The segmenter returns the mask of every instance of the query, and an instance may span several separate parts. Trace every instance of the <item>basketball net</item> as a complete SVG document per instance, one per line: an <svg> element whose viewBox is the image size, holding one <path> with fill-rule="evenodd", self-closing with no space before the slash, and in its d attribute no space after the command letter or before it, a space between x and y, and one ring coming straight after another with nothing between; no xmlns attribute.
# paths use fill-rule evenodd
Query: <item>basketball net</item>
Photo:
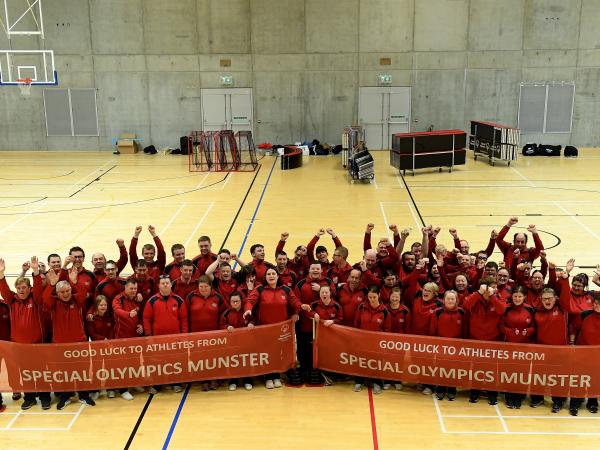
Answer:
<svg viewBox="0 0 600 450"><path fill-rule="evenodd" d="M21 92L22 97L23 96L30 96L31 92L32 79L30 78L26 78L22 79L18 79L17 82Z"/></svg>

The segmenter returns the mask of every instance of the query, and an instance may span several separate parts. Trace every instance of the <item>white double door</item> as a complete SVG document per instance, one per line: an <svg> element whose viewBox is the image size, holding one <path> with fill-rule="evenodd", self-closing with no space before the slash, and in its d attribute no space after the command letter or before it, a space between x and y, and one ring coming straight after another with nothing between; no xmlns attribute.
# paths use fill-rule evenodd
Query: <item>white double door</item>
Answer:
<svg viewBox="0 0 600 450"><path fill-rule="evenodd" d="M359 87L359 124L363 127L367 147L372 150L383 149L391 149L392 135L396 133L410 132L411 92L411 87Z"/></svg>
<svg viewBox="0 0 600 450"><path fill-rule="evenodd" d="M203 131L218 131L226 129L232 130L235 132L248 130L253 132L253 111L252 88L228 88L226 89L201 89L202 115L202 126Z"/></svg>

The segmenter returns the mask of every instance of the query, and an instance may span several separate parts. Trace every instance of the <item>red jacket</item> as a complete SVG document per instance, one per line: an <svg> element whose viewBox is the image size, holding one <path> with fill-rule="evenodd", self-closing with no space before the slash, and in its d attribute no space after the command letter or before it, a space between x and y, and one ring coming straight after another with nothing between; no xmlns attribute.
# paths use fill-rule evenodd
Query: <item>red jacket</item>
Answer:
<svg viewBox="0 0 600 450"><path fill-rule="evenodd" d="M295 294L303 304L311 304L319 300L319 291L312 290L312 283L316 283L322 286L329 286L331 291L332 298L335 298L336 294L335 287L329 278L321 278L317 280L314 279L309 276L304 279L299 281L294 291ZM312 331L312 323L311 316L305 311L300 311L300 330L307 333Z"/></svg>
<svg viewBox="0 0 600 450"><path fill-rule="evenodd" d="M198 282L192 277L188 283L185 283L180 277L172 282L172 292L183 299L186 299L190 293L194 292L198 287Z"/></svg>
<svg viewBox="0 0 600 450"><path fill-rule="evenodd" d="M346 283L350 273L354 269L347 261L345 265L342 269L334 265L331 266L326 276L331 279L333 283L337 286L342 283Z"/></svg>
<svg viewBox="0 0 600 450"><path fill-rule="evenodd" d="M166 262L166 254L162 243L158 236L153 238L156 249L156 260L149 264L147 262L148 272L148 276L156 281L163 272ZM129 251L129 260L134 271L135 271L138 259L137 248L138 238L133 237L130 244Z"/></svg>
<svg viewBox="0 0 600 450"><path fill-rule="evenodd" d="M215 278L213 282L213 289L221 296L226 308L230 308L230 298L231 294L239 289L239 286L236 280L232 278L228 281L223 281L225 280Z"/></svg>
<svg viewBox="0 0 600 450"><path fill-rule="evenodd" d="M205 274L207 269L213 262L217 260L217 255L211 252L206 255L200 254L193 258L192 261L194 265L197 269L195 272L196 278Z"/></svg>
<svg viewBox="0 0 600 450"><path fill-rule="evenodd" d="M188 295L186 299L186 304L188 312L190 326L189 328L190 332L199 332L217 330L219 329L219 322L220 316L225 308L225 306L221 296L213 291L206 297L201 296L199 292L195 291Z"/></svg>
<svg viewBox="0 0 600 450"><path fill-rule="evenodd" d="M226 329L230 326L237 328L241 328L246 327L248 323L243 317L244 310L242 308L238 311L234 309L230 308L225 310L221 316L219 322L219 329Z"/></svg>
<svg viewBox="0 0 600 450"><path fill-rule="evenodd" d="M311 318L314 318L315 313L319 315L320 320L333 320L335 324L342 324L343 320L343 310L341 306L337 302L332 299L328 305L325 305L321 299L311 304L311 310L309 314Z"/></svg>
<svg viewBox="0 0 600 450"><path fill-rule="evenodd" d="M320 238L319 236L315 235L307 245L307 256L310 262L316 260L316 256L314 251L317 244ZM334 248L337 248L343 245L341 241L337 236L334 238L332 238L334 243ZM330 267L330 263L321 263L323 273L327 273Z"/></svg>
<svg viewBox="0 0 600 450"><path fill-rule="evenodd" d="M260 283L264 283L265 279L266 271L270 268L274 267L272 264L265 261L264 260L260 261L253 259L249 264L255 269L256 277L256 282Z"/></svg>
<svg viewBox="0 0 600 450"><path fill-rule="evenodd" d="M386 246L388 252L388 256L381 258L378 253L377 258L378 261L384 269L391 269L397 271L400 263L398 254L393 245ZM363 249L364 251L368 250L372 248L371 239L371 233L365 232L363 240Z"/></svg>
<svg viewBox="0 0 600 450"><path fill-rule="evenodd" d="M569 313L569 331L570 335L578 336L581 325L581 313L586 311L593 310L593 306L594 302L592 293L587 291L580 295L573 294L570 287L568 279L560 277L557 282L559 293L559 299L561 307L564 311Z"/></svg>
<svg viewBox="0 0 600 450"><path fill-rule="evenodd" d="M310 259L306 255L300 258L295 257L288 258L288 262L287 266L291 271L295 273L298 279L302 279L308 275L308 271L310 266ZM277 243L275 254L276 254L284 249L286 242L281 240Z"/></svg>
<svg viewBox="0 0 600 450"><path fill-rule="evenodd" d="M367 302L360 304L356 313L354 327L364 330L371 331L376 331L391 332L391 316L385 306L380 303L378 307L374 308Z"/></svg>
<svg viewBox="0 0 600 450"><path fill-rule="evenodd" d="M436 298L424 303L422 296L418 295L414 300L411 313L411 333L418 335L429 335L430 331L432 317L437 309L444 305Z"/></svg>
<svg viewBox="0 0 600 450"><path fill-rule="evenodd" d="M142 305L134 299L130 299L123 293L121 293L112 300L112 305L115 322L115 327L114 336L116 339L137 337L141 336L137 332L137 328L142 322ZM135 310L138 314L134 317L130 317L130 312Z"/></svg>
<svg viewBox="0 0 600 450"><path fill-rule="evenodd" d="M456 308L452 310L449 310L444 307L435 310L430 325L429 335L450 338L464 338L467 332L466 329L467 321L465 317L465 311L461 308Z"/></svg>
<svg viewBox="0 0 600 450"><path fill-rule="evenodd" d="M359 287L355 291L351 291L348 284L344 284L339 290L338 299L339 304L342 306L343 312L343 319L342 324L346 326L354 326L355 317L358 306L364 302L367 298L366 289Z"/></svg>
<svg viewBox="0 0 600 450"><path fill-rule="evenodd" d="M151 297L158 292L157 284L153 278L147 276L145 280L141 281L138 280L135 274L129 277L128 280L133 280L137 282L137 293L141 294L145 302Z"/></svg>
<svg viewBox="0 0 600 450"><path fill-rule="evenodd" d="M533 307L527 304L522 304L518 306L511 304L506 308L506 310L500 325L501 330L504 335L504 340L508 342L523 343L528 343L533 341L535 329L534 324L534 315L535 311Z"/></svg>
<svg viewBox="0 0 600 450"><path fill-rule="evenodd" d="M168 296L164 296L159 293L151 297L144 308L143 321L144 335L149 336L184 333L188 333L188 318L187 309L184 300L173 294Z"/></svg>
<svg viewBox="0 0 600 450"><path fill-rule="evenodd" d="M495 295L491 296L487 301L484 298L479 292L475 292L467 297L464 302L463 307L469 314L469 338L477 340L496 341L500 339L500 322L507 306L504 302Z"/></svg>
<svg viewBox="0 0 600 450"><path fill-rule="evenodd" d="M87 290L83 289L78 289L72 285L72 296L70 301L66 302L57 299L54 286L48 284L43 293L44 305L44 309L51 312L53 328L52 339L53 343L83 342L88 340L84 330L83 317L83 313L86 301Z"/></svg>
<svg viewBox="0 0 600 450"><path fill-rule="evenodd" d="M171 261L170 263L166 265L163 271L164 274L168 275L171 281L173 281L181 277L181 266L174 261ZM196 271L195 265L193 271L192 279L196 279L197 269Z"/></svg>
<svg viewBox="0 0 600 450"><path fill-rule="evenodd" d="M391 317L391 333L400 333L405 334L410 333L411 327L411 315L410 311L406 306L401 304L398 309L393 309L389 306L387 306L389 312Z"/></svg>
<svg viewBox="0 0 600 450"><path fill-rule="evenodd" d="M128 259L127 252L125 246L119 248L120 256L116 263L117 271L117 275L121 273L127 265ZM98 283L103 282L106 278L106 273L104 269L98 270L94 268L94 274Z"/></svg>
<svg viewBox="0 0 600 450"><path fill-rule="evenodd" d="M23 343L43 343L44 329L42 316L43 304L42 295L43 289L41 276L33 276L33 288L32 292L28 298L24 300L18 299L15 293L11 291L6 281L6 277L0 280L0 292L5 302L10 309L10 316L9 320L4 320L0 326L4 332L9 331L9 339L14 342Z"/></svg>
<svg viewBox="0 0 600 450"><path fill-rule="evenodd" d="M592 310L590 311L585 311L581 313L581 326L577 341L577 345L600 345L600 314Z"/></svg>
<svg viewBox="0 0 600 450"><path fill-rule="evenodd" d="M286 267L283 273L278 272L279 276L279 283L288 287L292 289L294 288L297 282L297 275L287 267Z"/></svg>
<svg viewBox="0 0 600 450"><path fill-rule="evenodd" d="M112 315L107 312L104 316L94 315L92 321L87 321L86 324L87 333L93 341L97 340L114 339L115 321Z"/></svg>
<svg viewBox="0 0 600 450"><path fill-rule="evenodd" d="M124 291L126 280L121 278L117 278L113 279L106 279L98 284L96 288L96 295L104 295L108 300L109 310L112 306L112 300L119 294Z"/></svg>
<svg viewBox="0 0 600 450"><path fill-rule="evenodd" d="M551 310L541 309L536 310L534 316L534 322L536 329L535 338L535 342L539 344L550 345L568 345L568 323L567 319L568 315L561 310L557 304Z"/></svg>
<svg viewBox="0 0 600 450"><path fill-rule="evenodd" d="M291 289L285 286L277 286L273 288L261 285L251 291L247 297L244 309L246 311L252 311L256 306L256 311L252 312L256 324L260 325L277 323L287 320L293 315L299 313L302 304Z"/></svg>
<svg viewBox="0 0 600 450"><path fill-rule="evenodd" d="M511 228L505 225L498 234L496 241L498 248L502 251L506 268L510 271L515 259L514 256L515 245L503 240ZM519 254L518 261L525 259L529 262L532 262L539 257L540 251L544 250L544 247L538 234L533 234L535 248L529 248Z"/></svg>

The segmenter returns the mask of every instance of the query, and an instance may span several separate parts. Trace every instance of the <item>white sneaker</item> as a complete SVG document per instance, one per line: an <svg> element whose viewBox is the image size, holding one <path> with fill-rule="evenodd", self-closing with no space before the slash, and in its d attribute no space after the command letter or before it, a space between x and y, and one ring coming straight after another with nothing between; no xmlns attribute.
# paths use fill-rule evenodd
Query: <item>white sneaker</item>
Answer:
<svg viewBox="0 0 600 450"><path fill-rule="evenodd" d="M400 382L395 384L395 389L399 391L401 391L403 388L403 384Z"/></svg>
<svg viewBox="0 0 600 450"><path fill-rule="evenodd" d="M322 376L324 380L324 384L327 386L331 386L333 383L333 382L332 378L324 373L322 373Z"/></svg>
<svg viewBox="0 0 600 450"><path fill-rule="evenodd" d="M94 399L92 400L97 400L99 398L100 394L99 392L94 392L90 394L90 398Z"/></svg>
<svg viewBox="0 0 600 450"><path fill-rule="evenodd" d="M273 383L275 388L281 388L282 386L282 384L281 379L278 378L273 381Z"/></svg>
<svg viewBox="0 0 600 450"><path fill-rule="evenodd" d="M265 383L265 387L268 389L272 389L274 388L274 384L273 380L267 380Z"/></svg>
<svg viewBox="0 0 600 450"><path fill-rule="evenodd" d="M381 386L379 384L375 383L373 385L373 394L377 395L380 394L381 394L382 390Z"/></svg>
<svg viewBox="0 0 600 450"><path fill-rule="evenodd" d="M121 394L121 398L128 401L132 401L134 398L130 392L128 391L126 391Z"/></svg>
<svg viewBox="0 0 600 450"><path fill-rule="evenodd" d="M156 395L158 392L158 390L154 387L150 387L148 391L149 395L150 394Z"/></svg>
<svg viewBox="0 0 600 450"><path fill-rule="evenodd" d="M430 395L432 394L432 390L428 387L425 387L422 392L425 395Z"/></svg>
<svg viewBox="0 0 600 450"><path fill-rule="evenodd" d="M107 390L105 389L103 389L99 391L99 395L100 397L105 396L107 396Z"/></svg>
<svg viewBox="0 0 600 450"><path fill-rule="evenodd" d="M107 397L110 398L115 398L115 391L113 390L108 390L107 393Z"/></svg>
<svg viewBox="0 0 600 450"><path fill-rule="evenodd" d="M245 389L248 390L248 391L253 389L253 385L250 383L245 383L244 386Z"/></svg>
<svg viewBox="0 0 600 450"><path fill-rule="evenodd" d="M145 392L145 388L140 386L136 386L138 387L134 387L133 390L136 392L141 393Z"/></svg>
<svg viewBox="0 0 600 450"><path fill-rule="evenodd" d="M231 383L230 385L229 383L229 391L235 391L237 389L237 385L235 383Z"/></svg>
<svg viewBox="0 0 600 450"><path fill-rule="evenodd" d="M358 383L356 383L353 388L353 391L356 392L360 392L362 387L362 385Z"/></svg>
<svg viewBox="0 0 600 450"><path fill-rule="evenodd" d="M389 383L384 383L383 386L383 390L389 390L391 388L391 384Z"/></svg>
<svg viewBox="0 0 600 450"><path fill-rule="evenodd" d="M173 391L176 393L178 393L182 391L183 390L182 386L178 385L174 385L173 387Z"/></svg>

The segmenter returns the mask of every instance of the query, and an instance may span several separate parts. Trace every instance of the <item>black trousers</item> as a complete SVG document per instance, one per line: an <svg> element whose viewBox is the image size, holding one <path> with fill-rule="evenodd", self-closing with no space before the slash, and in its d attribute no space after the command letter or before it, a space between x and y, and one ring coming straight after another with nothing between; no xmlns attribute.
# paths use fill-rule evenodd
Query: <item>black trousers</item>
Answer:
<svg viewBox="0 0 600 450"><path fill-rule="evenodd" d="M537 403L543 400L544 399L544 395L531 395L530 398L532 403ZM565 403L566 399L565 397L560 397L552 396L552 401L553 403L557 403L562 405Z"/></svg>
<svg viewBox="0 0 600 450"><path fill-rule="evenodd" d="M50 401L51 397L49 392L40 392L36 393L24 393L24 399L25 401L32 400L36 400L36 397L40 397L39 398L42 402L45 401Z"/></svg>
<svg viewBox="0 0 600 450"><path fill-rule="evenodd" d="M583 398L571 398L569 408L572 409L579 409L579 408L583 403L585 399ZM588 398L587 405L590 406L598 406L598 398Z"/></svg>
<svg viewBox="0 0 600 450"><path fill-rule="evenodd" d="M313 338L311 332L306 333L299 330L299 327L297 327L297 355L300 366L301 371L306 372L312 370L313 366L313 361L312 342Z"/></svg>

